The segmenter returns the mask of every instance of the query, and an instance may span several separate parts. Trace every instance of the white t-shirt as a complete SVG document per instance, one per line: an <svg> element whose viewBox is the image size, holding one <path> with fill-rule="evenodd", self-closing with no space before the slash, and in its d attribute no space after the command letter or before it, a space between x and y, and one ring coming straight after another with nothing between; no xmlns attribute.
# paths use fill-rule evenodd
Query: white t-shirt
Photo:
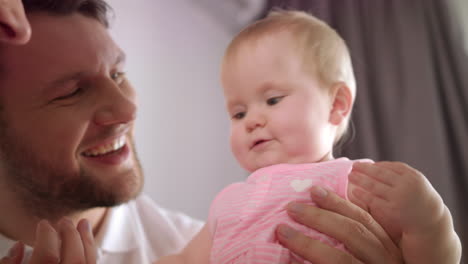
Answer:
<svg viewBox="0 0 468 264"><path fill-rule="evenodd" d="M183 214L175 212L168 211L156 205L151 199L143 194L136 199L125 204L111 208L108 212L101 228L95 239L99 247L98 264L124 264L139 263L143 264L152 263L161 257L170 254L180 251L203 226L203 222L195 220ZM8 239L0 234L0 256L5 256L15 242Z"/></svg>

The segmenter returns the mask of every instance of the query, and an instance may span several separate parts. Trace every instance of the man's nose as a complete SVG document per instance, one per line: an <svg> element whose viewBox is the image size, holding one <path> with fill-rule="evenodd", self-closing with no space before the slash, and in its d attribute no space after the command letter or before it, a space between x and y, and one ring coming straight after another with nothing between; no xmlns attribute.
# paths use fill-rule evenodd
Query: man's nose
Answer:
<svg viewBox="0 0 468 264"><path fill-rule="evenodd" d="M246 117L245 118L245 122L247 131L250 132L258 128L264 127L266 123L266 117L259 111L254 111L256 112L251 111L249 112L248 112Z"/></svg>
<svg viewBox="0 0 468 264"><path fill-rule="evenodd" d="M100 85L106 85L105 90L101 96L103 101L105 101L98 110L95 115L94 121L97 125L104 126L128 123L134 121L136 117L137 107L135 102L135 98L134 91L132 87L121 87L115 83L111 80L108 80Z"/></svg>

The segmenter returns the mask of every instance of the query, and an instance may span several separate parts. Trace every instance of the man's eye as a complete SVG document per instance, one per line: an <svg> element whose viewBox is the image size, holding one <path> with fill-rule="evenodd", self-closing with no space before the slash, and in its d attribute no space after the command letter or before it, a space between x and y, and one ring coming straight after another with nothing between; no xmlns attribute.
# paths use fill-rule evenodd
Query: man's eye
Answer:
<svg viewBox="0 0 468 264"><path fill-rule="evenodd" d="M284 97L282 96L278 97L274 97L267 99L266 103L269 105L274 105L280 102Z"/></svg>
<svg viewBox="0 0 468 264"><path fill-rule="evenodd" d="M58 100L63 100L71 98L80 94L83 92L83 89L79 87L76 88L76 89L69 93L65 95L58 97L54 99L55 101Z"/></svg>
<svg viewBox="0 0 468 264"><path fill-rule="evenodd" d="M114 72L116 73L112 73L110 77L118 84L122 83L125 79L125 72Z"/></svg>
<svg viewBox="0 0 468 264"><path fill-rule="evenodd" d="M237 113L233 115L233 119L243 119L241 118L245 117L245 112L241 112Z"/></svg>

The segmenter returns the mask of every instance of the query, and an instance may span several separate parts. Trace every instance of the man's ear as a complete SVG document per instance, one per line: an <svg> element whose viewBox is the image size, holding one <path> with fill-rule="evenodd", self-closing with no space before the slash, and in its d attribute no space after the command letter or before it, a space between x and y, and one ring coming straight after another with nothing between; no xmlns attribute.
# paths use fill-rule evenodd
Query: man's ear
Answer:
<svg viewBox="0 0 468 264"><path fill-rule="evenodd" d="M343 120L348 117L351 111L353 103L353 97L350 89L344 82L339 82L334 84L331 88L331 95L332 103L331 107L330 112L329 122L335 125L340 125Z"/></svg>

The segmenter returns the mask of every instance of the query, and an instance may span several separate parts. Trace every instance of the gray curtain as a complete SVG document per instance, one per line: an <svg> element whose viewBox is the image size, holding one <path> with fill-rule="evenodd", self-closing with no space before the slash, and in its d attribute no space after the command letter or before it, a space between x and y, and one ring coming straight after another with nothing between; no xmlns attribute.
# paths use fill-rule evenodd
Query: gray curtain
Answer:
<svg viewBox="0 0 468 264"><path fill-rule="evenodd" d="M295 0L286 1L269 0L267 9L263 15L272 7L292 8L308 11L326 21L342 35L350 48L356 75L358 87L357 99L352 118L355 132L351 139L342 146L340 154L352 158L371 158L375 160L392 160L405 162L423 172L442 197L453 214L456 229L462 240L464 247L464 256L468 255L468 207L464 201L468 192L468 57L463 48L461 27L455 23L448 6L449 1L433 0ZM461 263L468 264L468 256Z"/></svg>

